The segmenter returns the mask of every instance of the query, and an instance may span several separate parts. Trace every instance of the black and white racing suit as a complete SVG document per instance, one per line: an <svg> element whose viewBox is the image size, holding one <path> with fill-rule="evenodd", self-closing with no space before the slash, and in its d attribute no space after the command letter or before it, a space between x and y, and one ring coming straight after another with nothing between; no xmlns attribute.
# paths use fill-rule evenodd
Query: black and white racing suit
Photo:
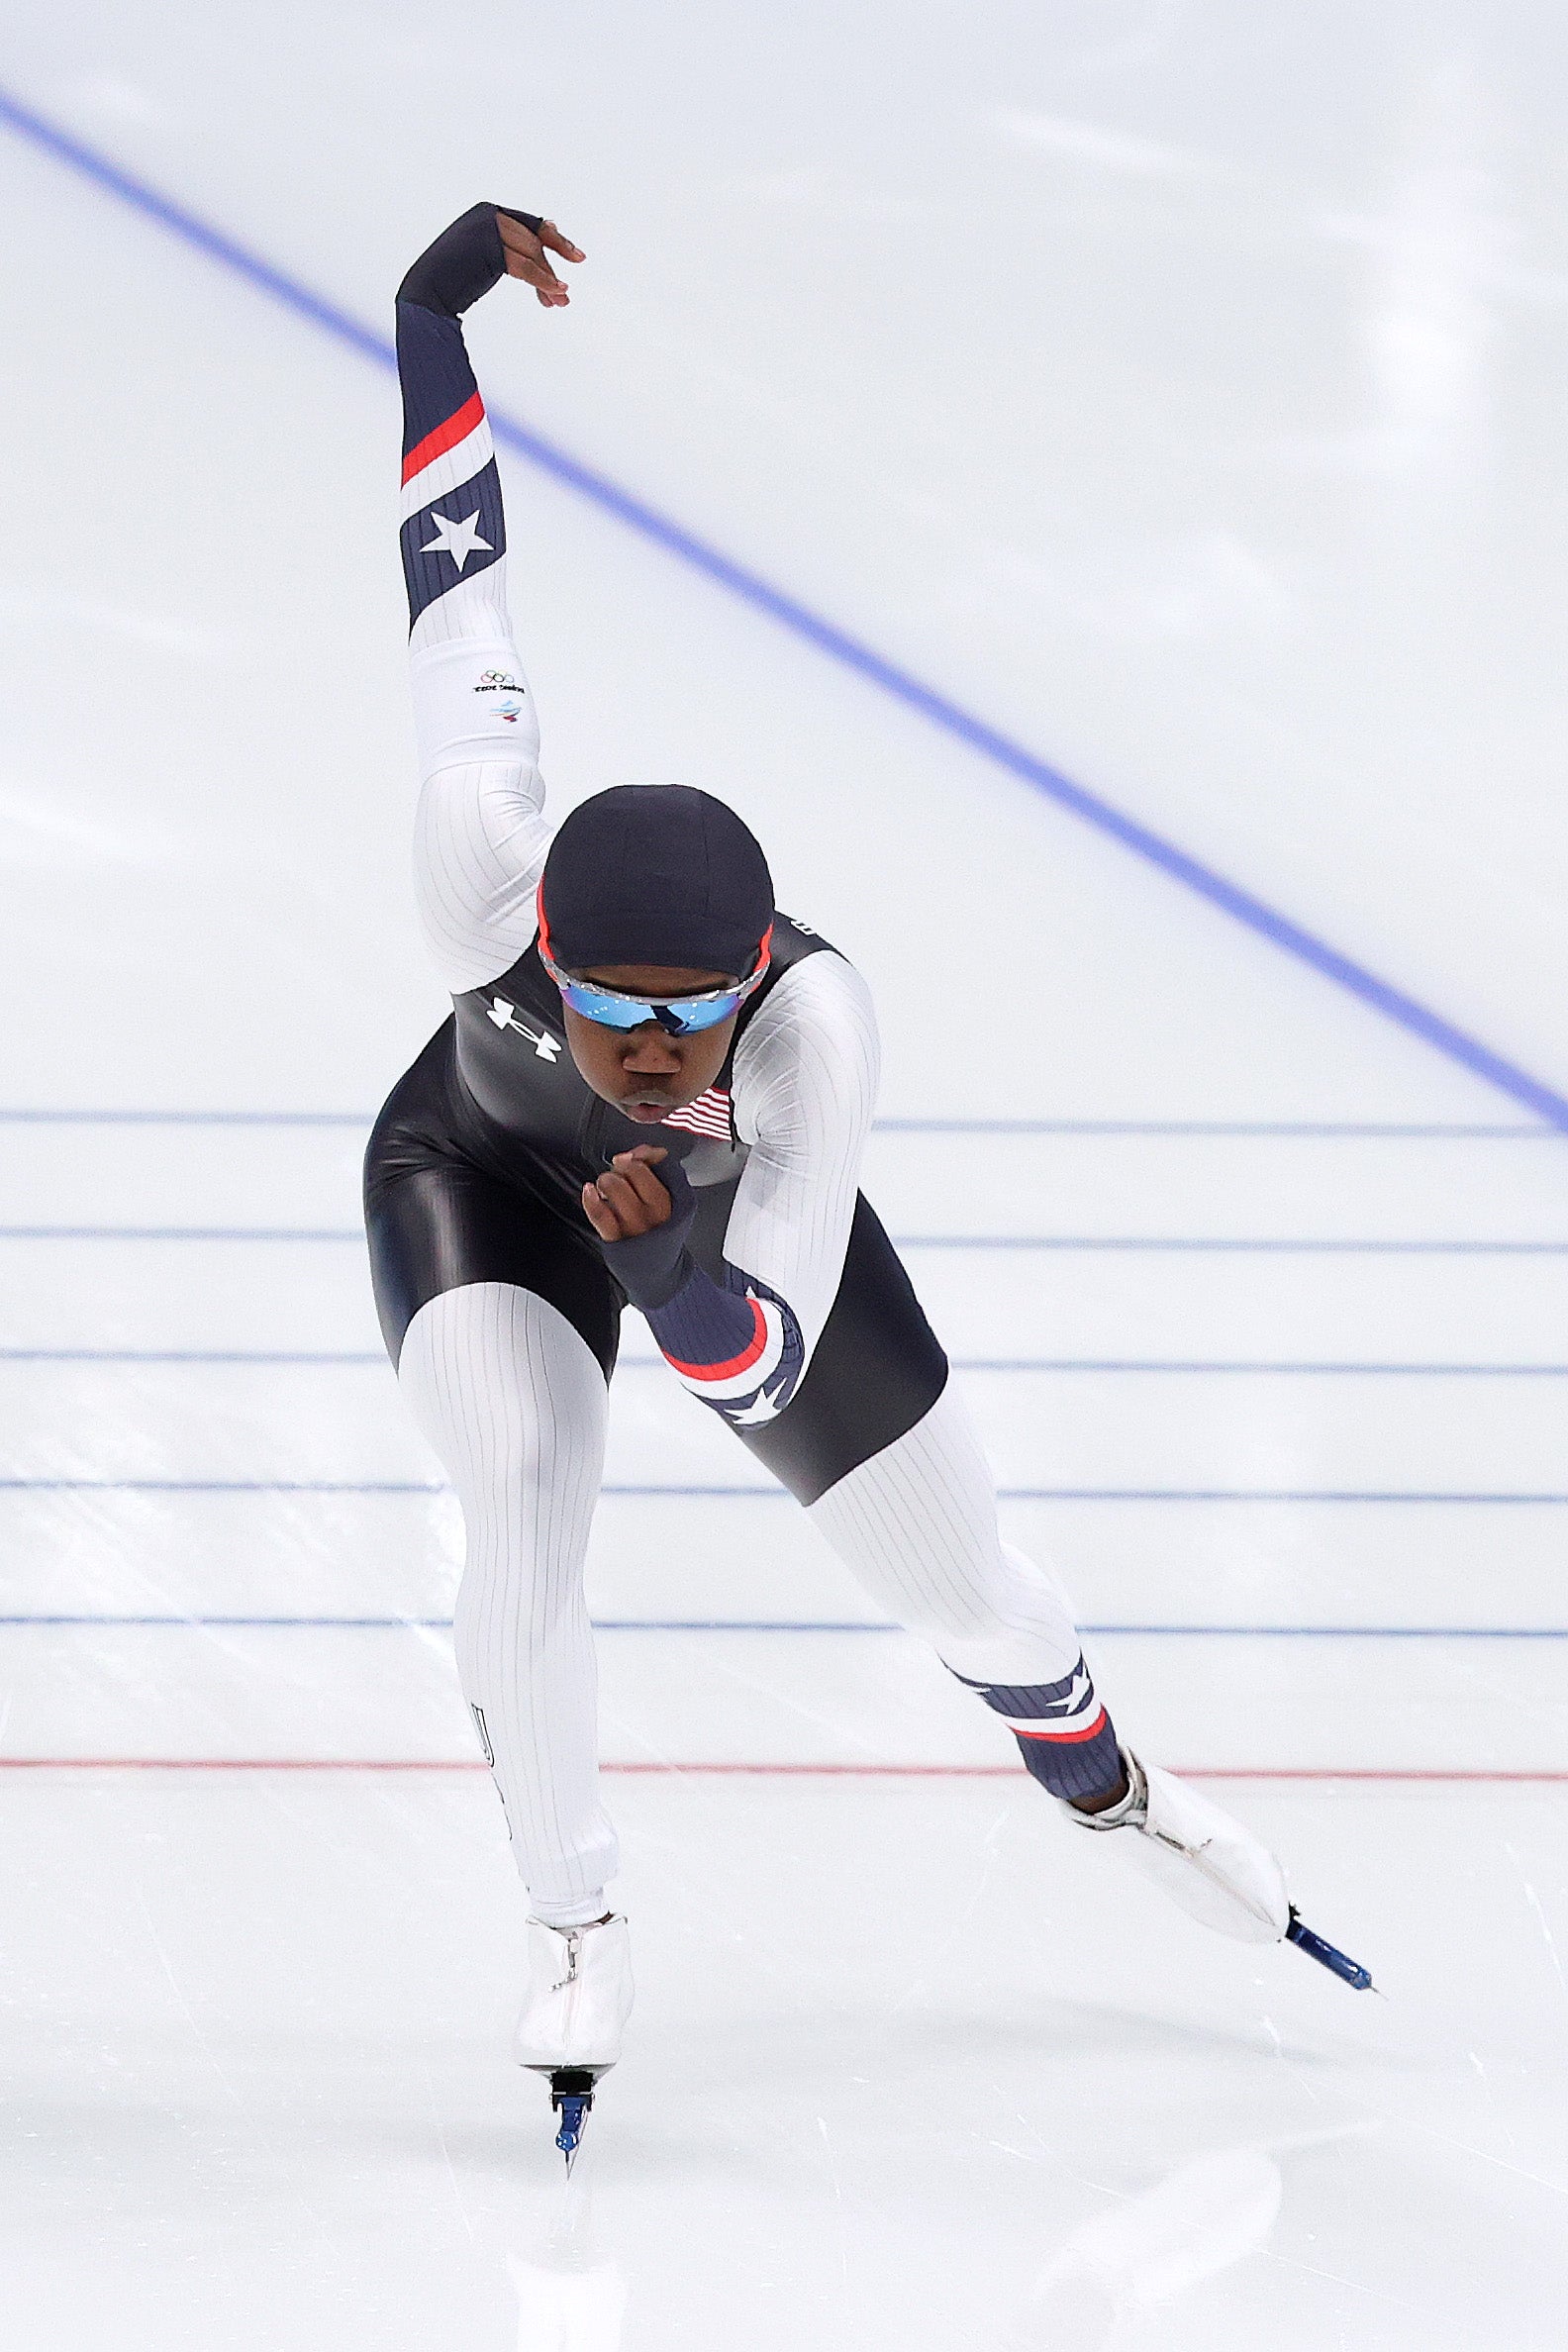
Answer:
<svg viewBox="0 0 1568 2352"><path fill-rule="evenodd" d="M506 1807L521 1870L538 1913L562 1926L597 1914L617 1851L598 1790L595 1671L582 1569L602 1470L607 1394L626 1298L580 1206L580 1188L618 1152L651 1136L590 1091L565 1048L558 995L535 948L537 888L547 844L537 720L506 613L503 503L490 433L455 314L501 271L491 208L477 207L431 250L447 268L415 265L397 309L405 418L402 546L411 610L411 664L421 774L415 868L422 922L455 1010L388 1098L367 1150L364 1199L378 1311L405 1396L461 1497L468 1547L456 1614L458 1669ZM648 1323L672 1368L803 1505L878 1605L917 1632L1013 1726L1029 1769L1057 1796L1090 1795L1117 1785L1120 1757L1062 1595L1040 1569L1001 1540L989 1468L902 1264L856 1183L877 1086L878 1045L870 995L851 965L807 927L779 916L769 977L742 1009L727 1063L711 1090L650 1132L681 1161L698 1199L686 1282Z"/></svg>

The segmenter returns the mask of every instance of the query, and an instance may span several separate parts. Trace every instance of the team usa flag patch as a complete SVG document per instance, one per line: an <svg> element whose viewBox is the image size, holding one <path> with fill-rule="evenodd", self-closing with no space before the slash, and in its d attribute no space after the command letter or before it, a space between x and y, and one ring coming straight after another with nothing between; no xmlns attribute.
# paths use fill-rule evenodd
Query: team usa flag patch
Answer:
<svg viewBox="0 0 1568 2352"><path fill-rule="evenodd" d="M713 1085L691 1103L668 1115L660 1124L705 1137L730 1142L735 1140L732 1114L732 1100L729 1090Z"/></svg>

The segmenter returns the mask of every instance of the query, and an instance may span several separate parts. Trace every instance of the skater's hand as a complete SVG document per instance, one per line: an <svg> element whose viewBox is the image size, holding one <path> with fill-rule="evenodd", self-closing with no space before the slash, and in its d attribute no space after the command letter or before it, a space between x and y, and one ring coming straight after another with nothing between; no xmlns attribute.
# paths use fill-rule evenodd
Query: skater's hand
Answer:
<svg viewBox="0 0 1568 2352"><path fill-rule="evenodd" d="M550 251L575 264L584 260L585 254L548 220L542 220L537 233L505 211L497 209L496 219L505 255L507 273L535 287L539 302L544 307L565 307L569 301L569 288L555 272L547 256Z"/></svg>
<svg viewBox="0 0 1568 2352"><path fill-rule="evenodd" d="M583 1187L582 1206L600 1239L611 1242L639 1237L666 1224L672 1214L672 1195L652 1169L668 1155L662 1147L640 1145L616 1155L605 1175Z"/></svg>
<svg viewBox="0 0 1568 2352"><path fill-rule="evenodd" d="M498 283L501 274L510 274L532 284L542 307L565 307L569 299L567 286L556 274L546 254L551 251L575 263L585 256L548 219L482 201L472 206L437 238L408 270L398 290L398 299L455 322Z"/></svg>

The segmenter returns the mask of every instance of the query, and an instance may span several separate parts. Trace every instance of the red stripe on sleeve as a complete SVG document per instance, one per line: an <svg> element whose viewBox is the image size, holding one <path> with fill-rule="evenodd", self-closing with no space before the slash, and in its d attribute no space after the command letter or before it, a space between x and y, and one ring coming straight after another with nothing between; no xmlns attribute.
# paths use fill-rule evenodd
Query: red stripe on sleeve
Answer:
<svg viewBox="0 0 1568 2352"><path fill-rule="evenodd" d="M688 1364L672 1357L665 1358L677 1373L688 1378L717 1381L736 1377L760 1360L768 1344L768 1328L760 1304L753 1298L748 1302L753 1313L754 1336L743 1350L728 1361L715 1364Z"/></svg>
<svg viewBox="0 0 1568 2352"><path fill-rule="evenodd" d="M403 460L402 481L404 485L475 430L485 413L481 396L477 390L453 415L419 441Z"/></svg>
<svg viewBox="0 0 1568 2352"><path fill-rule="evenodd" d="M1106 1723L1105 1710L1099 1707L1093 1719L1087 1726L1077 1729L1026 1728L1016 1723L1009 1725L1022 1738L1067 1744L1086 1741L1096 1736Z"/></svg>

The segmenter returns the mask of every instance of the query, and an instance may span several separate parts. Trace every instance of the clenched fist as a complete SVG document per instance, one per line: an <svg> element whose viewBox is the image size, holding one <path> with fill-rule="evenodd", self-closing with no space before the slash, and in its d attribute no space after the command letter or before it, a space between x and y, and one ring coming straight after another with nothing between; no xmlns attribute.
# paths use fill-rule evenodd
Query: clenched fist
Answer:
<svg viewBox="0 0 1568 2352"><path fill-rule="evenodd" d="M672 1211L671 1193L652 1170L668 1156L663 1147L639 1146L616 1155L605 1175L583 1187L582 1206L600 1239L611 1242L638 1237L667 1223Z"/></svg>

